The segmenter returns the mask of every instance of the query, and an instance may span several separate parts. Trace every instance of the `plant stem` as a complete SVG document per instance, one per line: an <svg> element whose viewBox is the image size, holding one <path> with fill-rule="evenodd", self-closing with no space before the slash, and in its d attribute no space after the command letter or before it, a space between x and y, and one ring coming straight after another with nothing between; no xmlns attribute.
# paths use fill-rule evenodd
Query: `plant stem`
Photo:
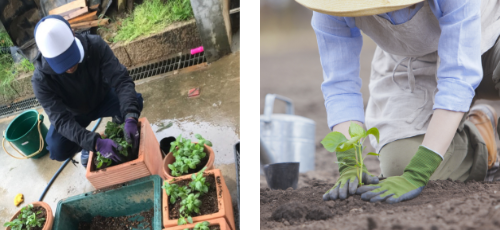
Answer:
<svg viewBox="0 0 500 230"><path fill-rule="evenodd" d="M360 165L359 176L358 181L359 179L359 185L362 185L362 177L363 165L364 161L363 163L362 152L362 143L361 145L362 141L358 142L358 149L360 161Z"/></svg>

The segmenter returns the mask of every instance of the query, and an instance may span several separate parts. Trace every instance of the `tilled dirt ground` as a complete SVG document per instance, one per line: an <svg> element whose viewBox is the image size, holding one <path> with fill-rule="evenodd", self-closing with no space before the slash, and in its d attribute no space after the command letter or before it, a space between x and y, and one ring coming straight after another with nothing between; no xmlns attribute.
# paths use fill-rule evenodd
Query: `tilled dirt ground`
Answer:
<svg viewBox="0 0 500 230"><path fill-rule="evenodd" d="M261 210L260 225L261 229L343 229L350 230L367 229L371 230L376 229L410 230L425 229L437 230L446 229L500 229L500 182L469 182L465 183L449 181L430 181L420 196L415 199L391 205L383 203L373 203L362 201L359 195L352 196L345 200L330 201L326 202L322 200L323 193L334 185L318 180L310 180L309 186L294 190L271 190L267 188L261 188Z"/></svg>
<svg viewBox="0 0 500 230"><path fill-rule="evenodd" d="M274 8L261 8L261 44L261 74L260 83L261 115L263 111L265 94L274 93L288 97L294 102L295 114L309 118L316 122L316 135L315 170L300 175L297 190L277 191L269 190L264 176L261 175L260 185L261 191L261 229L415 229L500 229L500 183L473 182L465 183L446 181L431 181L420 196L412 200L393 205L361 201L360 196L354 196L342 201L322 201L322 194L332 187L339 175L335 155L326 151L319 142L329 132L323 96L321 92L322 72L315 34L310 25L312 13L294 2L289 2L290 7L278 10ZM363 81L361 89L365 107L369 96L368 86L371 62L376 44L364 35L360 61L360 76ZM379 159L370 156L366 158L366 166L373 175L380 175ZM500 112L500 102L480 100L475 103L487 103ZM276 103L275 112L284 113L284 106L280 103ZM367 140L365 153L374 150ZM500 146L500 142L497 138L497 145Z"/></svg>

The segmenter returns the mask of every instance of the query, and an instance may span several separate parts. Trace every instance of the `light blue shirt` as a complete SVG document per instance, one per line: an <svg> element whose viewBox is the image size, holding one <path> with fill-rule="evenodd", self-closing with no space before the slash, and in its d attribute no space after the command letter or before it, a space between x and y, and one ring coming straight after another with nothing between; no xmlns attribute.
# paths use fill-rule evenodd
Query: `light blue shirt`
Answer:
<svg viewBox="0 0 500 230"><path fill-rule="evenodd" d="M463 112L467 112L474 96L474 91L482 80L480 1L456 0L428 0L431 9L439 22L441 33L438 46L438 52L440 59L440 65L437 72L438 82L438 88L433 109L440 109ZM364 122L364 111L363 100L360 92L361 82L359 75L360 64L359 60L362 44L362 36L359 29L355 25L355 20L351 17L338 17L314 12L311 24L316 33L323 72L324 80L321 87L324 96L330 130L337 124L347 121L354 120ZM423 1L413 9L406 8L396 11L378 15L396 25L404 23L411 19L423 6Z"/></svg>

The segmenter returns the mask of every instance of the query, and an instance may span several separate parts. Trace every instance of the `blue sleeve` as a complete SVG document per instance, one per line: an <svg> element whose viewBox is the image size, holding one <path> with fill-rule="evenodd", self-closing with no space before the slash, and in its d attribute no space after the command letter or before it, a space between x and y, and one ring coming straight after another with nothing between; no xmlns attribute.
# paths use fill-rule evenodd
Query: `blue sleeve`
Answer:
<svg viewBox="0 0 500 230"><path fill-rule="evenodd" d="M441 109L453 111L464 112L468 112L475 93L474 91L478 86L482 79L481 48L481 31L480 2L464 0L430 0L429 2L432 10L439 22L441 30L441 35L439 40L438 51L440 59L440 65L437 72L438 82L438 92L435 97L435 101L433 109Z"/></svg>
<svg viewBox="0 0 500 230"><path fill-rule="evenodd" d="M321 87L324 97L328 120L328 124L330 128L340 123L352 120L359 121L364 123L364 106L362 96L360 91L361 85L361 78L359 77L360 63L360 54L362 46L362 37L359 29L355 27L354 18L349 18L337 17L314 12L312 19L312 26L316 34L322 67L324 80Z"/></svg>

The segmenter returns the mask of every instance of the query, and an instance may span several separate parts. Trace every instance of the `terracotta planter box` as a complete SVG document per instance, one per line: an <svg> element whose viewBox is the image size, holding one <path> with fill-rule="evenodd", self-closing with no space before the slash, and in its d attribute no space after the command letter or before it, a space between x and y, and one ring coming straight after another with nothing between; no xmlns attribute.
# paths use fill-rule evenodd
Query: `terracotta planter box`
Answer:
<svg viewBox="0 0 500 230"><path fill-rule="evenodd" d="M219 168L211 170L205 171L205 175L213 174L217 183L216 187L217 191L218 207L219 211L208 215L197 216L192 218L194 223L206 221L210 222L214 220L219 218L223 218L228 224L229 230L235 230L235 226L233 208L230 193L227 187L224 179ZM169 199L164 189L162 189L163 226L168 229L171 227L177 226L177 219L169 219ZM190 179L191 179L191 175L184 175L176 178L175 182Z"/></svg>
<svg viewBox="0 0 500 230"><path fill-rule="evenodd" d="M171 175L171 169L167 166L175 162L175 158L172 153L171 151L170 153L168 153L163 162L163 179L166 180L170 180L176 178L180 178L187 175L191 175L192 174L187 174L180 177L175 177ZM206 171L213 169L213 165L215 157L214 151L213 150L210 146L206 145L204 145L204 151L207 155L209 158L207 163L206 164Z"/></svg>
<svg viewBox="0 0 500 230"><path fill-rule="evenodd" d="M92 151L89 154L89 164L86 173L86 177L96 189L100 189L152 175L157 175L162 176L162 155L160 149L158 148L159 144L147 118L139 118L140 128L140 140L138 158L134 160L114 166L103 169L92 171L96 167L93 162L95 155Z"/></svg>
<svg viewBox="0 0 500 230"><path fill-rule="evenodd" d="M210 223L209 226L215 226L219 225L220 229L223 230L229 230L231 229L224 218L217 218L219 219L215 219L208 221ZM195 222L192 224L184 225L165 228L162 230L179 230L190 229L194 228L195 225L200 222ZM202 222L204 221L200 221Z"/></svg>
<svg viewBox="0 0 500 230"><path fill-rule="evenodd" d="M46 219L43 227L42 230L52 230L54 219L52 211L50 207L47 203L43 202L33 202L33 207L40 207L40 206L44 208L46 212ZM16 212L16 213L9 221L9 222L15 219L20 213L21 209ZM5 229L7 230L11 230L10 226Z"/></svg>

